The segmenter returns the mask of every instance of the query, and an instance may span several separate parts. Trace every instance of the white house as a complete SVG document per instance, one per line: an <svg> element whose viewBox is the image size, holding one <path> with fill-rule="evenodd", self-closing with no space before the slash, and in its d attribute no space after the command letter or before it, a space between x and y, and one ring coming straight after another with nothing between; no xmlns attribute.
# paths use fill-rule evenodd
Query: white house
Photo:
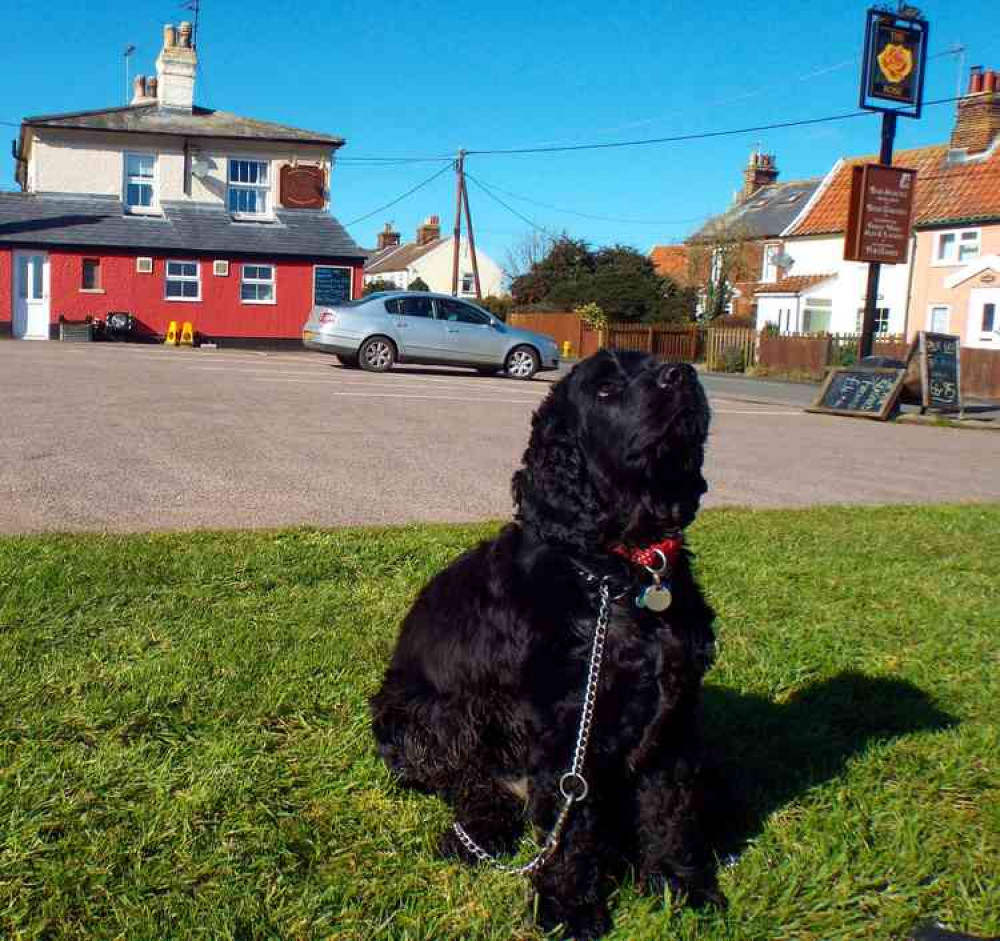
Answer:
<svg viewBox="0 0 1000 941"><path fill-rule="evenodd" d="M419 277L432 292L451 293L453 274L454 237L441 238L439 216L433 215L417 228L415 241L401 244L399 233L392 230L390 222L379 235L376 250L369 258L364 271L364 280L366 284L376 280L388 281L403 290ZM503 274L498 264L477 246L476 257L482 296L497 296L503 293ZM471 254L467 240L463 238L460 242L459 261L459 296L476 297Z"/></svg>

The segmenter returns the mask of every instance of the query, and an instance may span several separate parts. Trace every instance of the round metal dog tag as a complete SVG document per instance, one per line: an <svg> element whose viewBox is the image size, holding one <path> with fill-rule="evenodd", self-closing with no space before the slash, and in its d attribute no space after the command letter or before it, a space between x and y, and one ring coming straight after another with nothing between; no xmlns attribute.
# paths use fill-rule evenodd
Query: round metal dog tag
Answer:
<svg viewBox="0 0 1000 941"><path fill-rule="evenodd" d="M668 588L660 584L655 584L644 588L638 600L639 607L644 607L655 612L661 612L669 608L672 602L672 594Z"/></svg>

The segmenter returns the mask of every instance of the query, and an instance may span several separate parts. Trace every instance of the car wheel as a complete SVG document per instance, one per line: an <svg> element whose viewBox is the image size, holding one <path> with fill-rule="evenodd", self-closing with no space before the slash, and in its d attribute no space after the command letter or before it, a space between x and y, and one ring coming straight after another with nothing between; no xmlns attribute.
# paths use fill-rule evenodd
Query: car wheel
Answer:
<svg viewBox="0 0 1000 941"><path fill-rule="evenodd" d="M358 357L361 368L367 371L380 372L385 372L391 369L395 362L396 356L395 347L388 338L381 336L374 336L364 341L359 350Z"/></svg>
<svg viewBox="0 0 1000 941"><path fill-rule="evenodd" d="M526 346L517 346L508 354L505 364L505 370L508 376L516 379L525 380L531 379L538 371L540 363L538 355L533 348Z"/></svg>
<svg viewBox="0 0 1000 941"><path fill-rule="evenodd" d="M359 361L356 355L353 356L344 354L337 354L337 358L341 365L347 368L357 368L359 365Z"/></svg>

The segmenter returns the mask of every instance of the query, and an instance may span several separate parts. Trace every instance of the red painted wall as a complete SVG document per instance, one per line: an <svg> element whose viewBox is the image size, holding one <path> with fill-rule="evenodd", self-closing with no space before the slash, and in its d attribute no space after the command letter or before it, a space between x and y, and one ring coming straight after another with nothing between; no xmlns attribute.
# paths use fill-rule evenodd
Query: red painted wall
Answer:
<svg viewBox="0 0 1000 941"><path fill-rule="evenodd" d="M219 255L209 257L187 256L186 260L200 261L201 300L197 301L165 300L165 271L167 256L153 256L153 273L136 273L136 253L50 249L49 253L50 269L50 321L57 325L60 315L69 320L82 320L87 316L102 317L110 311L128 311L141 323L144 332L163 335L170 321L192 321L196 333L207 338L298 338L312 303L313 260L245 259L250 264L274 264L276 269L276 304L247 304L240 301L241 267L244 259ZM11 250L0 251L0 320L11 321ZM101 258L101 293L81 292L83 258ZM352 267L354 297L359 297L363 288L363 267L357 260L324 260L320 263ZM229 260L229 276L214 276L212 268L215 259ZM185 256L170 254L170 260L182 260Z"/></svg>
<svg viewBox="0 0 1000 941"><path fill-rule="evenodd" d="M0 249L0 338L10 335L12 327L12 314L13 288L11 276L12 266L12 252L7 249Z"/></svg>

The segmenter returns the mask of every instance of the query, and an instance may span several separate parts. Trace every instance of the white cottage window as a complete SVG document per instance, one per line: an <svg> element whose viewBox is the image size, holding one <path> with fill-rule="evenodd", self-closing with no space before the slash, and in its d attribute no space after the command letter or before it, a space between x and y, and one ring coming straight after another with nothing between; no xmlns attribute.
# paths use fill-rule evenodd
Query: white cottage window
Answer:
<svg viewBox="0 0 1000 941"><path fill-rule="evenodd" d="M125 171L124 204L127 212L154 212L156 208L156 183L155 179L156 159L155 155L151 154L125 153Z"/></svg>
<svg viewBox="0 0 1000 941"><path fill-rule="evenodd" d="M167 300L192 301L200 300L200 267L197 261L166 261L165 296Z"/></svg>
<svg viewBox="0 0 1000 941"><path fill-rule="evenodd" d="M244 264L242 268L241 291L241 301L245 303L258 304L273 304L275 300L275 284L274 265L256 265Z"/></svg>
<svg viewBox="0 0 1000 941"><path fill-rule="evenodd" d="M937 248L935 259L938 264L962 264L979 256L980 252L980 229L944 232L938 234Z"/></svg>
<svg viewBox="0 0 1000 941"><path fill-rule="evenodd" d="M270 211L270 182L269 165L267 161L259 160L230 158L229 163L227 204L229 210L233 215L257 217L267 216Z"/></svg>

